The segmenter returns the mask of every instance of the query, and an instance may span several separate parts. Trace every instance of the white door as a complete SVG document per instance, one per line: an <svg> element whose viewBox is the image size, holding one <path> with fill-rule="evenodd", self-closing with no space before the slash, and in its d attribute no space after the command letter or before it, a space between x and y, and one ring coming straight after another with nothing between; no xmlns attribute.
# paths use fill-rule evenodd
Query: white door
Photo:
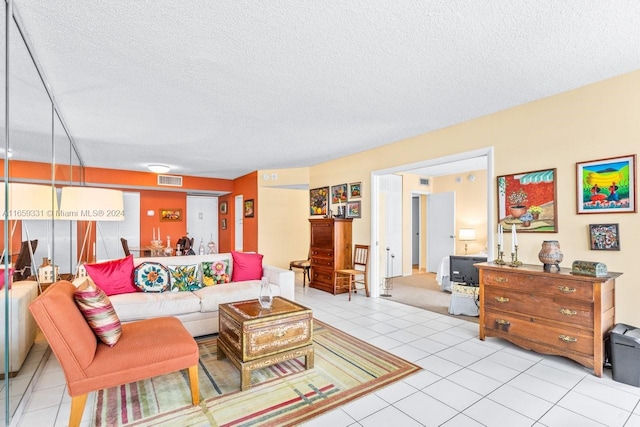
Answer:
<svg viewBox="0 0 640 427"><path fill-rule="evenodd" d="M454 254L455 246L455 192L446 192L444 193L431 194L427 196L427 259L427 267L429 272L437 272L438 267L442 259L446 256Z"/></svg>
<svg viewBox="0 0 640 427"><path fill-rule="evenodd" d="M243 251L243 215L244 211L243 200L243 195L235 196L235 251Z"/></svg>
<svg viewBox="0 0 640 427"><path fill-rule="evenodd" d="M412 196L412 264L415 266L419 266L420 258L419 248L420 238L420 196Z"/></svg>
<svg viewBox="0 0 640 427"><path fill-rule="evenodd" d="M218 249L218 231L217 227L218 217L218 198L207 196L187 196L187 212L186 223L189 236L194 238L194 250L197 254L201 240L205 247L205 251L209 251L208 244L212 240ZM172 239L174 246L180 236L176 236L176 240Z"/></svg>

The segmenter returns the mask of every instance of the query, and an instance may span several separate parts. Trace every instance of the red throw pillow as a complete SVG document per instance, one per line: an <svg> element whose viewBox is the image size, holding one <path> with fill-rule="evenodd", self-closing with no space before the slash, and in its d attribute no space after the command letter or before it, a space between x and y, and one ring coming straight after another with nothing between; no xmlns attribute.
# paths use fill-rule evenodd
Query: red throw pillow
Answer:
<svg viewBox="0 0 640 427"><path fill-rule="evenodd" d="M259 280L262 276L262 263L263 255L254 253L248 253L232 251L233 263L232 281Z"/></svg>
<svg viewBox="0 0 640 427"><path fill-rule="evenodd" d="M138 292L138 290L134 285L133 275L134 271L133 254L124 258L95 264L85 264L85 268L89 276L97 286L105 292L108 296L126 293Z"/></svg>

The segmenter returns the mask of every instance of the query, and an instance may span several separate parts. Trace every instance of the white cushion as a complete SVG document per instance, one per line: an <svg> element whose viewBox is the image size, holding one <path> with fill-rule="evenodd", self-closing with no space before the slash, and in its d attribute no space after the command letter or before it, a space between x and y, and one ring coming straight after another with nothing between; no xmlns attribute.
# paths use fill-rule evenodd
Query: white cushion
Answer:
<svg viewBox="0 0 640 427"><path fill-rule="evenodd" d="M246 300L257 299L259 295L261 283L260 280L248 280L250 281L234 282L205 287L192 292L201 300L201 308L202 312L213 312L218 311L219 304ZM273 296L280 296L280 288L271 284L271 288Z"/></svg>
<svg viewBox="0 0 640 427"><path fill-rule="evenodd" d="M174 293L170 292L155 293L143 292L136 292L132 293L114 295L110 296L111 302L118 316L122 322L165 316L175 316L200 311L200 299L191 292L178 292Z"/></svg>

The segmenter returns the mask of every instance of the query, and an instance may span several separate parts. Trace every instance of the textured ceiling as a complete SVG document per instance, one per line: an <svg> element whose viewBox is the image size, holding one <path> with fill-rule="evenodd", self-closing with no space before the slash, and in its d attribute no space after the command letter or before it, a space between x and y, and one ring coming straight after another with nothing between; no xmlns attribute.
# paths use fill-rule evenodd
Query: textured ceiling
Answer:
<svg viewBox="0 0 640 427"><path fill-rule="evenodd" d="M307 166L390 143L640 69L640 2L636 0L602 1L566 0L443 0L261 1L159 1L13 0L16 12L85 165L144 171L149 163L167 163L175 174L235 178L254 170Z"/></svg>

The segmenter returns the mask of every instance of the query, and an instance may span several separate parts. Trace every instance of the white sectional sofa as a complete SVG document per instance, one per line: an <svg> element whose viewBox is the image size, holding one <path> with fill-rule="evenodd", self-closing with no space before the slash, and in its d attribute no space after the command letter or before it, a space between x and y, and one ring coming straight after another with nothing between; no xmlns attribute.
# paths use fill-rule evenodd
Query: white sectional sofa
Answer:
<svg viewBox="0 0 640 427"><path fill-rule="evenodd" d="M35 340L36 334L36 324L28 308L29 304L37 297L38 293L37 281L20 281L12 284L11 288L8 292L10 325L8 329L9 347L9 370L10 374L17 373L22 366ZM0 360L4 360L5 356L5 327L4 323L5 315L5 306L4 299L0 305L0 315L2 327L0 331ZM0 292L4 294L5 290L3 288Z"/></svg>
<svg viewBox="0 0 640 427"><path fill-rule="evenodd" d="M193 337L216 333L219 329L218 318L218 304L257 298L260 290L260 280L248 280L207 286L193 291L170 292L134 292L108 296L116 312L122 322L126 322L161 316L174 316L181 320ZM146 262L155 262L166 266L199 264L205 261L229 260L231 271L233 267L233 258L231 253L220 254L133 258L134 267ZM294 301L294 272L272 266L262 265L262 275L269 279L273 296L280 296ZM74 282L77 286L88 277L85 269L80 268L78 276ZM228 276L233 277L233 270Z"/></svg>

